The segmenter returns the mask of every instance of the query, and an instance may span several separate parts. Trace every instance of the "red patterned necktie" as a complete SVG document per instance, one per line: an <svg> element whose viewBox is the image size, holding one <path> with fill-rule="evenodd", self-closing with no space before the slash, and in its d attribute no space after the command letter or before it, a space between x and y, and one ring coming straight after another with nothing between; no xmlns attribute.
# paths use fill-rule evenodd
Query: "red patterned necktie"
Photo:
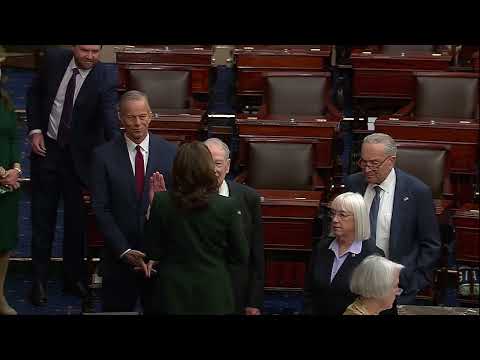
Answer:
<svg viewBox="0 0 480 360"><path fill-rule="evenodd" d="M135 171L136 189L138 198L142 198L141 197L143 193L144 183L144 159L141 151L141 147L138 145L136 146L135 167Z"/></svg>

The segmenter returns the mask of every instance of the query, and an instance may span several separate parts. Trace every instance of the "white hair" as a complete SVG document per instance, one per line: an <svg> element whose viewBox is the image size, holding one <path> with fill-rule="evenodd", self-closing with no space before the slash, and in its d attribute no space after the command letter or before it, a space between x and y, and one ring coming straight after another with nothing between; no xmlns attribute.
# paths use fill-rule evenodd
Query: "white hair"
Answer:
<svg viewBox="0 0 480 360"><path fill-rule="evenodd" d="M221 140L217 138L210 138L206 140L205 139L204 143L207 147L209 144L218 146L219 147L223 150L225 155L225 159L228 160L230 157L230 151L228 146Z"/></svg>
<svg viewBox="0 0 480 360"><path fill-rule="evenodd" d="M366 240L370 238L370 223L368 211L367 207L364 200L363 196L357 193L350 192L346 192L339 195L333 200L331 204L331 208L353 213L355 225L355 240Z"/></svg>
<svg viewBox="0 0 480 360"><path fill-rule="evenodd" d="M152 111L151 110L147 95L144 93L140 91L135 90L131 90L126 92L121 96L119 103L119 111L122 112L122 108L124 107L127 102L134 101L144 101L147 108L150 113Z"/></svg>
<svg viewBox="0 0 480 360"><path fill-rule="evenodd" d="M384 154L388 156L396 156L397 151L397 147L395 142L392 137L387 134L381 133L373 133L373 134L366 136L363 141L363 144L383 144L384 146Z"/></svg>
<svg viewBox="0 0 480 360"><path fill-rule="evenodd" d="M404 266L377 255L372 255L365 258L353 271L350 283L350 289L353 293L361 296L365 298L382 298L388 295L391 290L398 275Z"/></svg>

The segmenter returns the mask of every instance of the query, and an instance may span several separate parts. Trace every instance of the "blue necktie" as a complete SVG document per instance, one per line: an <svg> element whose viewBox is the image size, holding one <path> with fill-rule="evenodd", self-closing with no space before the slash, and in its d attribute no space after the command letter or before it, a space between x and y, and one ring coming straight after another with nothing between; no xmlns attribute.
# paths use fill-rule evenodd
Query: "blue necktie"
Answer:
<svg viewBox="0 0 480 360"><path fill-rule="evenodd" d="M370 220L370 224L371 236L370 238L373 244L376 244L376 237L377 221L379 208L380 198L381 187L380 186L376 186L374 187L375 193L375 195L371 205L369 214Z"/></svg>
<svg viewBox="0 0 480 360"><path fill-rule="evenodd" d="M79 73L78 68L72 68L72 75L68 83L66 90L64 102L58 131L57 140L58 145L63 148L70 143L70 134L72 118L74 97L76 82L76 77Z"/></svg>

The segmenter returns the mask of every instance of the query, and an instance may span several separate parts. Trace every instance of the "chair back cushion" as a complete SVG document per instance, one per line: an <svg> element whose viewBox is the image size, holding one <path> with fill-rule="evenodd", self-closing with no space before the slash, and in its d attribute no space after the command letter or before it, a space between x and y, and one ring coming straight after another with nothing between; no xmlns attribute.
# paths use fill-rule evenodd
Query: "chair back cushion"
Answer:
<svg viewBox="0 0 480 360"><path fill-rule="evenodd" d="M263 189L304 190L311 190L312 186L313 168L313 144L307 144L286 143L264 142L251 142L249 149L249 159L247 183L254 188Z"/></svg>
<svg viewBox="0 0 480 360"><path fill-rule="evenodd" d="M129 80L128 84L129 90L138 90L147 94L151 108L164 110L175 109L184 109L189 108L190 82L190 75L188 71L166 70L130 70L129 75Z"/></svg>
<svg viewBox="0 0 480 360"><path fill-rule="evenodd" d="M397 152L396 167L418 178L431 188L432 194L434 199L442 199L444 179L447 151L445 150L423 149L407 148L398 147Z"/></svg>
<svg viewBox="0 0 480 360"><path fill-rule="evenodd" d="M272 115L310 115L319 116L324 115L326 111L325 96L325 91L327 91L327 78L319 76L270 76L266 78L267 90L267 103L268 113Z"/></svg>
<svg viewBox="0 0 480 360"><path fill-rule="evenodd" d="M437 77L421 76L416 76L416 104L415 115L425 117L461 118L468 119L478 119L478 78Z"/></svg>

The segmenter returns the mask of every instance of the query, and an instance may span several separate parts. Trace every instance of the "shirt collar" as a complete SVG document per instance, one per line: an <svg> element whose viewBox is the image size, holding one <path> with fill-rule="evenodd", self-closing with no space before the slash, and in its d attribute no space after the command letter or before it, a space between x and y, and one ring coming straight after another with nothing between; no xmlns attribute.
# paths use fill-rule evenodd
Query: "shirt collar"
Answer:
<svg viewBox="0 0 480 360"><path fill-rule="evenodd" d="M339 256L339 245L336 239L330 244L329 249L333 251L336 257L339 258L344 256L350 253L358 255L360 252L361 254L362 246L362 240L355 240L351 245L347 251L341 256Z"/></svg>
<svg viewBox="0 0 480 360"><path fill-rule="evenodd" d="M228 197L229 197L229 189L227 184L225 180L224 180L219 188L219 192L218 193L223 196Z"/></svg>
<svg viewBox="0 0 480 360"><path fill-rule="evenodd" d="M131 152L136 151L136 146L138 145L131 140L124 134L124 137L126 141L127 147L130 153ZM149 133L147 133L147 135L143 141L139 144L141 148L144 152L148 153L149 145Z"/></svg>
<svg viewBox="0 0 480 360"><path fill-rule="evenodd" d="M381 189L387 193L389 193L394 190L395 171L393 167L389 174L381 184L370 184L369 183L368 188L373 190L374 186L379 186Z"/></svg>
<svg viewBox="0 0 480 360"><path fill-rule="evenodd" d="M75 60L73 56L69 64L68 68L70 71L74 69L72 68L77 68L79 71L80 76L84 79L86 78L89 73L92 69L90 69L86 70L78 68L75 62Z"/></svg>

